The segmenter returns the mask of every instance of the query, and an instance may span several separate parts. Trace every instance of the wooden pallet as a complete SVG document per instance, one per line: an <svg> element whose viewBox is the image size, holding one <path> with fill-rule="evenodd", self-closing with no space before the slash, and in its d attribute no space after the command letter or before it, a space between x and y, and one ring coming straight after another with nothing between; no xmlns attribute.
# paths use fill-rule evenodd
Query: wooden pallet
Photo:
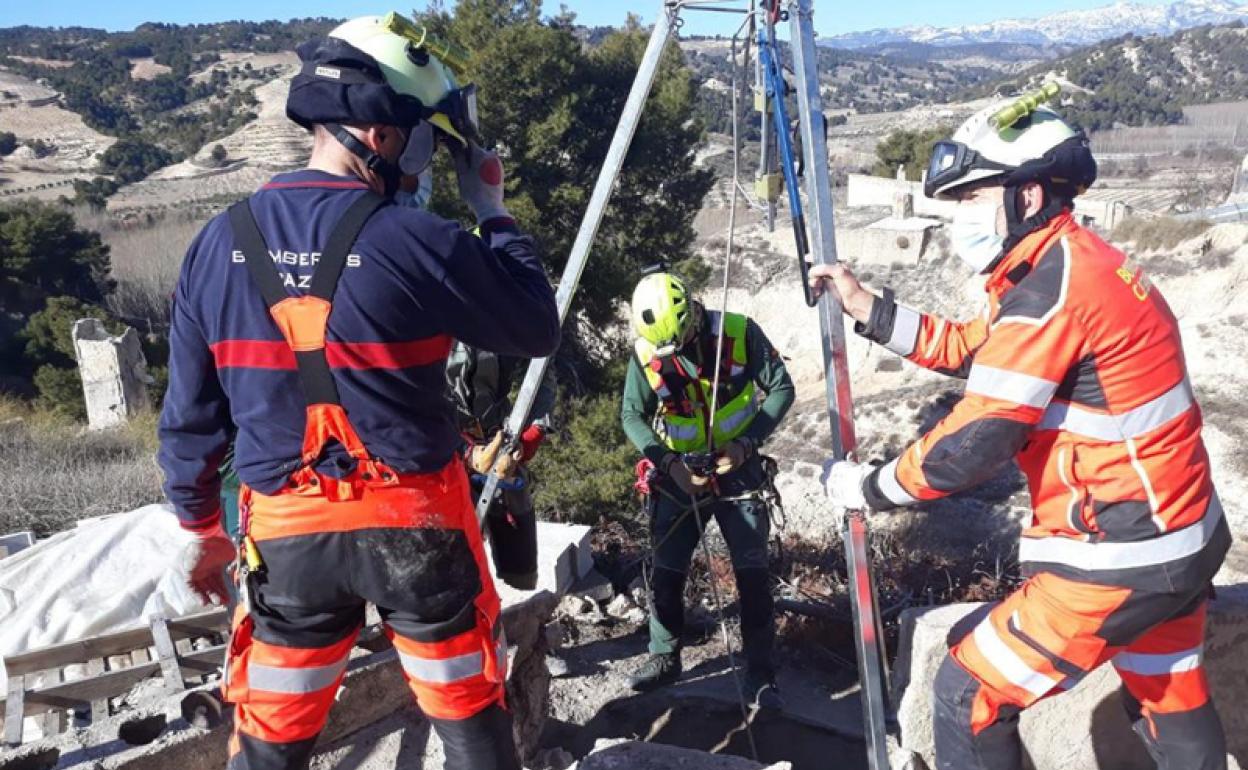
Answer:
<svg viewBox="0 0 1248 770"><path fill-rule="evenodd" d="M62 732L70 726L71 715L75 727L106 718L111 714L111 700L126 695L135 685L148 678L161 676L167 692L175 693L218 673L224 660L228 637L228 616L225 608L171 619L156 617L148 625L73 641L3 658L8 678L8 695L3 701L3 741L12 747L22 744L25 717L41 716L45 735ZM65 682L65 668L84 665L88 676Z"/></svg>

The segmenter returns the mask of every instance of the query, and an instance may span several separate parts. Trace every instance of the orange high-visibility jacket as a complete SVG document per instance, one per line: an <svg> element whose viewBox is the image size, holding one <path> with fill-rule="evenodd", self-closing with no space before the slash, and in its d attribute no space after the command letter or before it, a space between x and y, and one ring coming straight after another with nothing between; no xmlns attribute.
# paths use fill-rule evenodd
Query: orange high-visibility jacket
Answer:
<svg viewBox="0 0 1248 770"><path fill-rule="evenodd" d="M1024 239L993 271L986 286L990 301L986 316L960 324L897 305L888 291L858 331L917 364L967 379L964 397L937 426L868 478L865 491L872 508L883 509L938 498L984 482L1015 457L1028 482L1035 512L1021 539L1020 557L1025 575L1046 571L1096 583L1165 591L1211 579L1229 546L1230 537L1211 477L1209 459L1201 438L1201 414L1188 379L1177 321L1159 291L1130 259L1073 220L1068 211Z"/></svg>

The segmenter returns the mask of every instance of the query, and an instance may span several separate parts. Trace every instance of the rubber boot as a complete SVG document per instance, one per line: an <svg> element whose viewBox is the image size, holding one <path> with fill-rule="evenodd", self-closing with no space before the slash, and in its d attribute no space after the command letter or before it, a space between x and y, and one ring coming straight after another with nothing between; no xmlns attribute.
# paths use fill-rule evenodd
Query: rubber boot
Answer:
<svg viewBox="0 0 1248 770"><path fill-rule="evenodd" d="M634 691L645 692L660 688L678 680L682 672L682 665L679 652L673 653L652 654L648 656L629 678L629 685Z"/></svg>

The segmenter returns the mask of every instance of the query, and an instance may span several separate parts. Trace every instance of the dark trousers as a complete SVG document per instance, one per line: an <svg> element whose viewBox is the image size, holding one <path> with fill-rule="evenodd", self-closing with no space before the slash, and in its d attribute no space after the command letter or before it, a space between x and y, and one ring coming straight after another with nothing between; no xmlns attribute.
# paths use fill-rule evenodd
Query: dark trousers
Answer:
<svg viewBox="0 0 1248 770"><path fill-rule="evenodd" d="M744 654L750 670L769 675L773 672L772 653L775 631L773 602L770 589L768 563L769 512L767 505L750 492L762 487L761 469L755 460L720 483L722 497L745 498L728 500L708 497L698 500L698 514L692 513L692 501L669 484L661 482L651 496L654 570L651 584L650 651L657 654L670 653L679 649L685 621L684 592L686 574L701 533L712 519L717 523L730 551L740 602Z"/></svg>

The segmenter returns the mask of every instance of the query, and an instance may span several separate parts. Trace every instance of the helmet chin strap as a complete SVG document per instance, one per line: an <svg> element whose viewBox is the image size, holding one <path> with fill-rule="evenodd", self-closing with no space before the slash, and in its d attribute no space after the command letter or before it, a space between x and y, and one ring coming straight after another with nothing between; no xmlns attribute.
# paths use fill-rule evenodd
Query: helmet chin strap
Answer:
<svg viewBox="0 0 1248 770"><path fill-rule="evenodd" d="M390 162L372 150L340 124L326 124L325 127L335 138L341 144L353 154L364 161L368 170L378 175L383 183L383 196L392 199L399 188L402 175L402 171L398 164Z"/></svg>
<svg viewBox="0 0 1248 770"><path fill-rule="evenodd" d="M1070 202L1063 196L1055 194L1051 186L1041 180L1045 203L1040 211L1030 217L1025 217L1025 207L1022 194L1022 185L1005 186L1004 203L1007 225L1007 234L1002 253L989 267L989 272L1029 234L1045 226L1069 206Z"/></svg>

